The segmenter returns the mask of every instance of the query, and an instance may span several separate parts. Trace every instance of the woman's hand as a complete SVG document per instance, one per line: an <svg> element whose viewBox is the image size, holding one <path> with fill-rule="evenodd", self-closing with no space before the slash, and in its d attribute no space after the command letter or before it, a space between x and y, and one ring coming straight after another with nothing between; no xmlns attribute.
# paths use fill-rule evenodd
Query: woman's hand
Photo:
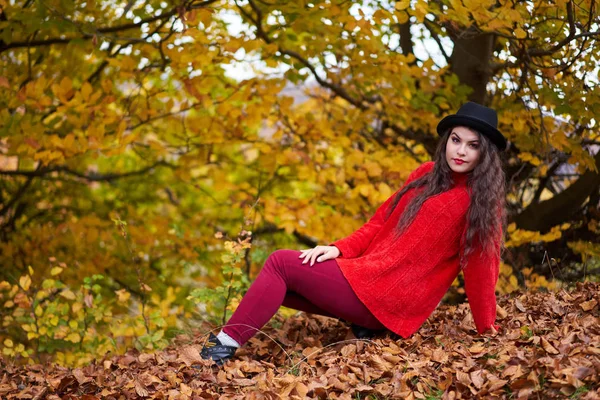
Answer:
<svg viewBox="0 0 600 400"><path fill-rule="evenodd" d="M304 258L302 265L310 261L310 266L313 267L315 260L321 262L327 260L336 258L340 255L340 251L337 247L333 246L316 246L314 249L301 250L302 254L298 258Z"/></svg>
<svg viewBox="0 0 600 400"><path fill-rule="evenodd" d="M501 327L497 325L493 325L489 328L484 332L483 331L483 335L488 335L495 336L499 333L498 330Z"/></svg>

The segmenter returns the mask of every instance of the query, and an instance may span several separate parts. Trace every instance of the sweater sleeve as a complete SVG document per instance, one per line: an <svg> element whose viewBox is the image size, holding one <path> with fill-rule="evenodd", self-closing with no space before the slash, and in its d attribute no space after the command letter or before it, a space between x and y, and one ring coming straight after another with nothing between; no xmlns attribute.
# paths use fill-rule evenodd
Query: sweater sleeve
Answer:
<svg viewBox="0 0 600 400"><path fill-rule="evenodd" d="M494 249L496 253L488 252L483 251L480 244L476 240L474 250L468 257L468 262L463 271L465 290L473 317L478 333L484 333L493 325L498 328L494 323L496 318L496 301L495 288L499 275L500 258L498 254L502 238L501 233L494 238Z"/></svg>
<svg viewBox="0 0 600 400"><path fill-rule="evenodd" d="M431 170L435 163L431 161L423 164L413 171L409 176L404 185L388 198L376 211L370 220L349 236L345 238L330 243L329 246L336 246L340 251L340 258L355 258L359 256L366 250L373 239L385 223L385 215L388 207L397 193L403 189L407 184L421 177Z"/></svg>

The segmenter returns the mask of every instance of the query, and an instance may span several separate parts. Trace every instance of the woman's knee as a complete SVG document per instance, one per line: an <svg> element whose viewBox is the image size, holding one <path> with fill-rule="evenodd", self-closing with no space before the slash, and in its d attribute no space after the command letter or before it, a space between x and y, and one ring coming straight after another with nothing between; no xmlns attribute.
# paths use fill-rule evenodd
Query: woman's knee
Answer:
<svg viewBox="0 0 600 400"><path fill-rule="evenodd" d="M268 256L263 268L275 273L276 273L285 278L286 274L286 266L288 266L293 256L297 258L300 254L298 251L285 249L278 249L273 252Z"/></svg>

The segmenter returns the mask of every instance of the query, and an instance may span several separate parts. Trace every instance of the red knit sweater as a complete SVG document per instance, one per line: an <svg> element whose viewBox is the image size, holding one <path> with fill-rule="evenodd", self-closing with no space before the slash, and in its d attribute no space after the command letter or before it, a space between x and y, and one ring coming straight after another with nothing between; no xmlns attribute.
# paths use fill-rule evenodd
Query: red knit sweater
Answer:
<svg viewBox="0 0 600 400"><path fill-rule="evenodd" d="M395 242L393 238L393 230L406 206L420 188L410 190L404 194L390 218L385 222L385 212L394 195L384 202L369 221L350 236L331 243L340 250L341 255L336 259L344 275L359 298L380 322L392 331L405 338L416 332L435 309L459 272L459 257L460 238L466 227L466 214L471 200L467 185L467 175L453 172L454 184L452 188L425 201L411 224ZM494 324L496 313L495 285L498 279L500 258L491 254L482 252L478 245L469 256L467 265L463 270L466 293L478 333L482 333ZM412 172L405 185L431 171L435 163L431 161L425 163ZM495 241L499 247L501 238Z"/></svg>

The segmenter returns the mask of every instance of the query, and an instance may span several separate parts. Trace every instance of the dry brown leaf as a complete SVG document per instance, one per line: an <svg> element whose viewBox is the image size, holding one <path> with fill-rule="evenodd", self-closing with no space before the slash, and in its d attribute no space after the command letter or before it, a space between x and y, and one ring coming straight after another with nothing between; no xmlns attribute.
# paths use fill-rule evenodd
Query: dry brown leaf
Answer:
<svg viewBox="0 0 600 400"><path fill-rule="evenodd" d="M571 303L574 299L565 289L561 290L559 294L563 300L564 301L568 303Z"/></svg>
<svg viewBox="0 0 600 400"><path fill-rule="evenodd" d="M490 384L488 388L486 389L491 393L492 393L497 390L501 389L508 381L507 380L495 379L490 379Z"/></svg>
<svg viewBox="0 0 600 400"><path fill-rule="evenodd" d="M306 347L302 352L302 353L306 358L307 359L313 359L317 357L321 352L324 349L321 347Z"/></svg>
<svg viewBox="0 0 600 400"><path fill-rule="evenodd" d="M138 358L139 363L143 364L144 363L155 358L154 354L151 354L143 353L139 355Z"/></svg>
<svg viewBox="0 0 600 400"><path fill-rule="evenodd" d="M169 382L170 385L174 386L178 386L181 381L181 380L174 371L168 371L164 374L165 376Z"/></svg>
<svg viewBox="0 0 600 400"><path fill-rule="evenodd" d="M402 358L391 354L383 353L382 356L383 359L391 363L392 364L397 364L402 361Z"/></svg>
<svg viewBox="0 0 600 400"><path fill-rule="evenodd" d="M438 380L437 387L440 389L445 391L452 383L453 381L453 377L451 373L446 372L446 374L445 372L439 381Z"/></svg>
<svg viewBox="0 0 600 400"><path fill-rule="evenodd" d="M393 342L389 342L386 346L382 347L381 351L395 355L401 354L402 355L406 356L407 354L405 350L401 348Z"/></svg>
<svg viewBox="0 0 600 400"><path fill-rule="evenodd" d="M182 394L187 396L191 396L193 392L191 388L187 385L185 383L181 383L179 389L179 390Z"/></svg>
<svg viewBox="0 0 600 400"><path fill-rule="evenodd" d="M345 357L350 358L356 354L356 346L353 344L348 344L341 349L340 353Z"/></svg>
<svg viewBox="0 0 600 400"><path fill-rule="evenodd" d="M232 378L232 383L236 386L252 386L256 385L256 381L252 380L253 379L241 378L234 378L233 380Z"/></svg>
<svg viewBox="0 0 600 400"><path fill-rule="evenodd" d="M178 361L185 363L188 367L196 363L202 362L203 360L200 355L199 351L196 347L192 345L188 345L183 347L179 352L179 356Z"/></svg>
<svg viewBox="0 0 600 400"><path fill-rule="evenodd" d="M523 305L519 299L515 299L514 302L515 305L518 310L522 312L526 312L526 308Z"/></svg>
<svg viewBox="0 0 600 400"><path fill-rule="evenodd" d="M541 337L541 343L542 347L548 354L552 354L554 355L559 354L559 352L545 337Z"/></svg>
<svg viewBox="0 0 600 400"><path fill-rule="evenodd" d="M598 303L598 301L594 299L592 300L586 301L581 303L580 306L584 311L590 311L594 308L595 308Z"/></svg>
<svg viewBox="0 0 600 400"><path fill-rule="evenodd" d="M110 396L114 394L114 390L112 389L104 388L99 394L103 399Z"/></svg>
<svg viewBox="0 0 600 400"><path fill-rule="evenodd" d="M458 343L453 346L452 350L458 354L459 355L465 358L469 358L471 355L468 351L462 344Z"/></svg>
<svg viewBox="0 0 600 400"><path fill-rule="evenodd" d="M85 305L89 308L92 308L93 306L93 300L94 298L91 293L89 293L84 296L84 301Z"/></svg>
<svg viewBox="0 0 600 400"><path fill-rule="evenodd" d="M88 377L86 377L82 370L78 368L77 368L72 371L73 375L77 380L80 386L92 380L92 378Z"/></svg>
<svg viewBox="0 0 600 400"><path fill-rule="evenodd" d="M146 386L149 386L157 384L160 385L164 383L163 381L156 376L149 373L149 372L145 372L140 375L139 374L138 380Z"/></svg>
<svg viewBox="0 0 600 400"><path fill-rule="evenodd" d="M486 350L483 344L481 343L477 343L475 344L469 348L469 351L472 353L480 353Z"/></svg>
<svg viewBox="0 0 600 400"><path fill-rule="evenodd" d="M443 364L447 362L448 360L448 356L447 352L442 349L444 348L436 348L433 352L431 359L436 362Z"/></svg>
<svg viewBox="0 0 600 400"><path fill-rule="evenodd" d="M259 363L255 361L250 361L252 362L247 362L243 363L240 367L240 370L244 372L245 373L257 373L264 372L265 368Z"/></svg>
<svg viewBox="0 0 600 400"><path fill-rule="evenodd" d="M469 386L471 382L470 376L466 373L462 371L458 370L460 371L456 371L456 376L458 381L463 384L467 386Z"/></svg>
<svg viewBox="0 0 600 400"><path fill-rule="evenodd" d="M503 319L507 317L508 316L508 312L503 308L499 305L497 303L496 308L496 314L498 319Z"/></svg>
<svg viewBox="0 0 600 400"><path fill-rule="evenodd" d="M562 398L573 395L578 387L594 388L600 386L597 368L600 364L600 339L597 327L599 323L595 293L600 293L600 285L585 283L569 294L545 292L522 292L515 301L513 296L498 296L497 317L510 310L503 318L501 334L483 339L474 335L468 304L456 306L441 305L422 329L408 338L397 340L388 338L324 348L325 344L337 343L347 331L347 326L336 319L298 314L286 319L281 328L265 327L266 333L281 340L291 359L274 343L258 335L241 348L232 362L220 367L199 358L199 346L187 348L175 343L167 349L150 354L140 354L134 351L79 368L69 369L51 365L17 365L0 360L3 370L0 380L0 398L45 398L49 400L64 400L106 398L145 398L168 399L219 398L229 399L322 398L353 399L358 395L374 394L386 398L427 398L432 388L443 390L442 399L505 397L504 388L509 387L515 398ZM311 352L318 349L318 356L309 361L297 356L298 352ZM598 398L597 391L591 390L579 397L583 400ZM297 376L288 372L296 362ZM540 376L546 376L545 384L541 385ZM193 363L196 368L186 368Z"/></svg>
<svg viewBox="0 0 600 400"><path fill-rule="evenodd" d="M594 373L594 369L586 367L579 367L577 368L576 368L573 374L577 379L582 380L583 380Z"/></svg>
<svg viewBox="0 0 600 400"><path fill-rule="evenodd" d="M33 389L38 389L33 391L36 393L32 398L32 400L41 400L41 399L46 397L48 390L48 386L41 388L35 388ZM95 396L89 396L93 398L87 400L99 400L95 398Z"/></svg>
<svg viewBox="0 0 600 400"><path fill-rule="evenodd" d="M374 385L374 388L375 392L382 396L386 397L390 395L393 391L393 387L388 383L379 383Z"/></svg>
<svg viewBox="0 0 600 400"><path fill-rule="evenodd" d="M371 363L372 361L374 367L382 371L388 371L392 368L392 364L391 364L380 357L380 356L376 354L371 357Z"/></svg>
<svg viewBox="0 0 600 400"><path fill-rule="evenodd" d="M129 367L129 365L135 362L137 358L129 354L127 354L123 356L117 358L117 363L120 368L125 368Z"/></svg>
<svg viewBox="0 0 600 400"><path fill-rule="evenodd" d="M550 304L552 311L558 315L561 316L565 314L565 310L563 306L555 300L553 300Z"/></svg>
<svg viewBox="0 0 600 400"><path fill-rule="evenodd" d="M405 399L406 400L414 400L415 398L414 393L411 391L407 391L409 392L405 392L401 393L401 398Z"/></svg>
<svg viewBox="0 0 600 400"><path fill-rule="evenodd" d="M502 372L502 376L505 377L510 377L514 379L519 377L524 374L523 373L520 365L510 365L509 367L505 368Z"/></svg>
<svg viewBox="0 0 600 400"><path fill-rule="evenodd" d="M449 392L445 392L442 397L442 400L453 400L457 398L456 392L454 391L447 391Z"/></svg>
<svg viewBox="0 0 600 400"><path fill-rule="evenodd" d="M350 387L351 386L347 383L349 382L343 382L339 379L334 379L334 382L333 387L344 392L345 392L349 391ZM339 375L342 376L344 375Z"/></svg>
<svg viewBox="0 0 600 400"><path fill-rule="evenodd" d="M369 373L368 368L366 364L364 364L362 365L363 381L366 382L370 382L372 378L370 374ZM378 376L379 376L376 372L375 374Z"/></svg>
<svg viewBox="0 0 600 400"><path fill-rule="evenodd" d="M481 389L482 385L483 387L484 379L483 374L483 370L478 370L470 373L470 377L473 384L477 389Z"/></svg>
<svg viewBox="0 0 600 400"><path fill-rule="evenodd" d="M520 390L524 388L532 388L536 386L536 384L530 381L526 378L521 377L511 382L510 386L511 390L515 391Z"/></svg>
<svg viewBox="0 0 600 400"><path fill-rule="evenodd" d="M405 383L413 378L418 377L419 375L418 371L414 370L410 370L405 373L401 375L401 382Z"/></svg>
<svg viewBox="0 0 600 400"><path fill-rule="evenodd" d="M539 383L539 377L536 373L536 372L532 370L528 375L527 378L528 381L533 384L536 385Z"/></svg>
<svg viewBox="0 0 600 400"><path fill-rule="evenodd" d="M361 365L356 363L352 364L350 362L347 366L347 368L353 372L355 374L360 377L363 375L363 370Z"/></svg>
<svg viewBox="0 0 600 400"><path fill-rule="evenodd" d="M294 389L299 397L303 399L307 397L308 391L309 391L307 386L304 383L300 382L296 382L295 388Z"/></svg>
<svg viewBox="0 0 600 400"><path fill-rule="evenodd" d="M519 399L526 399L530 397L528 396L531 396L535 390L534 386L529 388L524 388L520 390L519 391L517 397Z"/></svg>
<svg viewBox="0 0 600 400"><path fill-rule="evenodd" d="M135 390L139 397L147 397L149 394L148 390L137 380L135 380L134 385Z"/></svg>

